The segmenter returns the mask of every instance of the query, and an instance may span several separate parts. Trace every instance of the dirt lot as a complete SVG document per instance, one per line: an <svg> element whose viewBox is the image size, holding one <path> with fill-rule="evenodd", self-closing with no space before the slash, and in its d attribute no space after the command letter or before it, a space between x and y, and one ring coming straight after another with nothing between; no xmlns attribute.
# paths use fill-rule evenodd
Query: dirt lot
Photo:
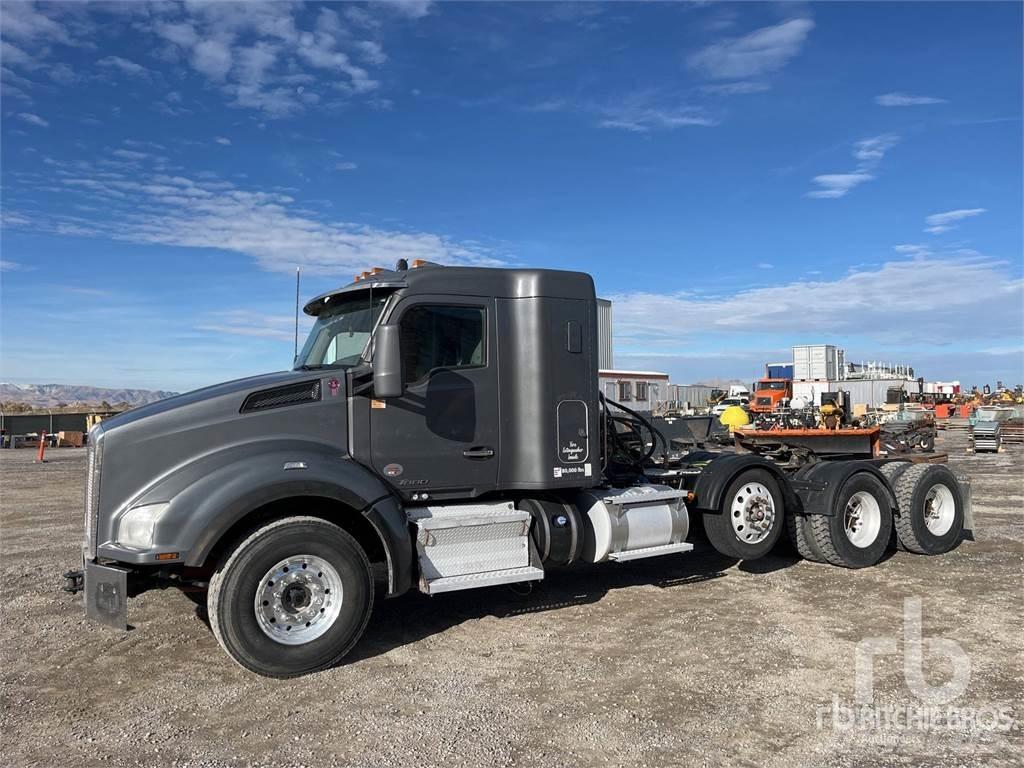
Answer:
<svg viewBox="0 0 1024 768"><path fill-rule="evenodd" d="M737 564L701 548L697 553L555 573L527 598L501 588L428 597L415 593L381 603L356 654L343 666L301 680L263 680L240 669L220 650L195 604L177 590L148 593L130 602L131 631L119 632L84 621L81 599L60 592L60 573L76 564L80 537L84 450L52 450L46 465L33 464L34 451L0 451L2 523L2 713L0 723L4 764L14 766L160 765L164 766L685 765L1020 765L1024 741L1020 724L1009 730L992 729L996 707L1024 719L1024 633L1021 618L1024 567L1024 452L971 456L962 432L942 436L938 447L974 479L975 540L935 559L898 553L872 569L851 571L799 561L784 554L751 564ZM981 728L849 727L845 707L854 703L854 646L869 637L895 637L902 652L904 598L922 600L924 637L954 639L970 658L970 685L950 706L979 712ZM902 653L876 657L875 704L924 707L905 682ZM925 643L925 680L937 687L951 678L952 664Z"/></svg>

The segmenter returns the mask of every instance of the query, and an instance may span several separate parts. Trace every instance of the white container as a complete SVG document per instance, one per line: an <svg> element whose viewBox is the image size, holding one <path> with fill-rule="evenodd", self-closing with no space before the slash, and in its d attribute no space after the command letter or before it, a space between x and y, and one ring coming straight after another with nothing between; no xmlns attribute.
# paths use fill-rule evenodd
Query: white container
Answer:
<svg viewBox="0 0 1024 768"><path fill-rule="evenodd" d="M833 345L798 345L793 347L794 380L838 380L840 376L841 360L844 366L845 353Z"/></svg>

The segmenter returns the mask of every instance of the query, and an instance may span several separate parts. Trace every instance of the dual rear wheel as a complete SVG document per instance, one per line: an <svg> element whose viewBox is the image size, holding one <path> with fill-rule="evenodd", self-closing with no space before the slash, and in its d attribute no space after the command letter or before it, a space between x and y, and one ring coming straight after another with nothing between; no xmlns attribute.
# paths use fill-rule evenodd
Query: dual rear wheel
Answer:
<svg viewBox="0 0 1024 768"><path fill-rule="evenodd" d="M959 484L951 471L945 465L890 462L879 468L889 487L873 473L861 472L848 479L836 498L832 515L788 515L787 526L791 542L804 559L852 568L860 568L875 564L883 557L893 538L893 530L898 548L921 554L941 554L954 548L960 539L964 523L964 504Z"/></svg>

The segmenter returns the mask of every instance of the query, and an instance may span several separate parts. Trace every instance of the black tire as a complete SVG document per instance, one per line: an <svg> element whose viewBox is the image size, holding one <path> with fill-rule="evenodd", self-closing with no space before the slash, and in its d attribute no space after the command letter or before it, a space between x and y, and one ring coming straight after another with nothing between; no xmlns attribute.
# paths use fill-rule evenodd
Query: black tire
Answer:
<svg viewBox="0 0 1024 768"><path fill-rule="evenodd" d="M771 473L763 469L752 469L743 472L730 484L722 498L719 513L704 513L703 522L706 533L711 543L720 554L742 560L753 560L768 554L777 542L785 523L785 509L784 500L776 480ZM752 493L754 483L767 491L770 497L771 515L765 532L758 532L745 527L743 522L739 523L742 530L737 530L732 521L734 516L741 520L744 513L733 509L733 503L738 499L747 504L747 493ZM756 541L745 540L745 535L756 538Z"/></svg>
<svg viewBox="0 0 1024 768"><path fill-rule="evenodd" d="M923 452L930 452L934 451L935 439L933 435L927 435L920 437L919 446Z"/></svg>
<svg viewBox="0 0 1024 768"><path fill-rule="evenodd" d="M793 547L800 556L808 561L822 563L827 562L815 544L810 528L810 516L794 513L787 513L786 520L788 537Z"/></svg>
<svg viewBox="0 0 1024 768"><path fill-rule="evenodd" d="M959 484L951 471L946 466L937 464L917 464L901 475L893 486L897 501L894 522L900 548L914 553L932 555L945 553L955 547L960 540L964 523L964 504ZM952 505L952 516L945 531L928 527L929 516L941 510L943 502ZM931 490L938 487L945 488L948 493L938 492L939 499L927 499Z"/></svg>
<svg viewBox="0 0 1024 768"><path fill-rule="evenodd" d="M810 527L815 544L829 563L848 568L863 568L877 563L885 553L892 533L893 519L889 490L879 478L869 472L860 472L850 477L836 495L832 515L814 515L810 517ZM859 494L864 494L865 503L875 504L878 508L877 530L869 540L861 544L855 544L847 534L847 512L851 502Z"/></svg>
<svg viewBox="0 0 1024 768"><path fill-rule="evenodd" d="M913 466L912 462L902 461L892 461L881 465L879 469L889 483L891 488L895 488L895 484L900 476Z"/></svg>
<svg viewBox="0 0 1024 768"><path fill-rule="evenodd" d="M208 612L212 630L224 650L241 666L260 675L278 678L294 677L327 668L337 663L358 641L371 614L374 596L372 573L365 553L353 537L336 525L315 517L291 517L270 523L251 533L226 553L209 583ZM341 583L343 597L337 615L321 635L303 644L285 644L275 640L261 628L254 603L260 584L275 565L288 558L305 554L324 560L333 568Z"/></svg>

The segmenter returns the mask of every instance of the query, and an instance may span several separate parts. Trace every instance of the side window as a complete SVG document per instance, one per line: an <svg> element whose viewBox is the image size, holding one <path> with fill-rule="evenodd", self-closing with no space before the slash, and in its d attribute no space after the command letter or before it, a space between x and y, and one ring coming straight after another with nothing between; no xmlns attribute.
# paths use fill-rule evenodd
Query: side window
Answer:
<svg viewBox="0 0 1024 768"><path fill-rule="evenodd" d="M404 313L400 321L400 332L403 361L403 379L408 385L425 379L432 370L443 368L447 370L485 365L485 309L474 307L430 305L420 305L413 307Z"/></svg>

